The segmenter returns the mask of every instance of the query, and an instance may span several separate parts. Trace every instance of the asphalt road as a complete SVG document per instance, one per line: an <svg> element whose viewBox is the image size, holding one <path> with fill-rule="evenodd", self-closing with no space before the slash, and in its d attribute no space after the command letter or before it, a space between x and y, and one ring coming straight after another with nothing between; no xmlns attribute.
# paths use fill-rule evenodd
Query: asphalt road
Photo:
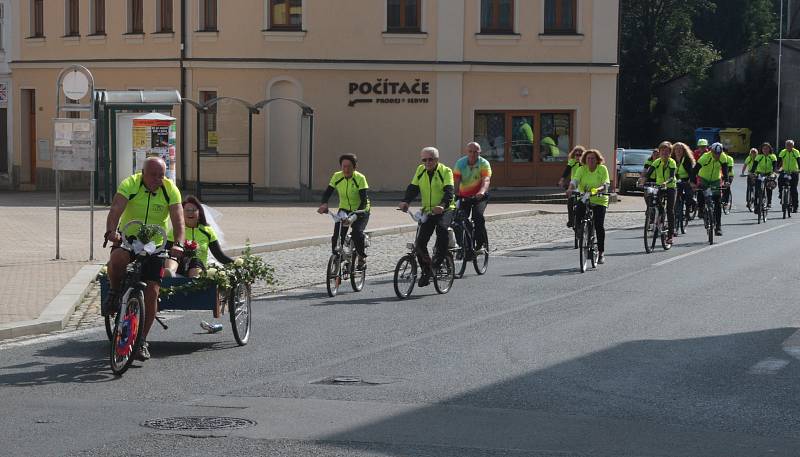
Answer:
<svg viewBox="0 0 800 457"><path fill-rule="evenodd" d="M228 328L215 335L202 334L197 322L206 315L193 312L171 316L169 331L154 327L150 340L153 359L130 369L121 379L111 376L106 358L108 344L102 329L0 346L0 455L109 455L476 456L797 456L800 452L800 336L798 332L798 218L758 224L742 203L743 179L737 179L736 210L723 220L725 235L710 247L701 226L695 221L671 250L644 254L640 228L609 233L606 264L584 274L577 273L577 254L568 242L543 245L495 254L486 277L469 272L446 296L437 296L432 287L415 290L410 300L396 300L389 278L371 278L364 291L327 298L322 287L255 302L253 335L247 347L237 347ZM220 416L253 420L255 425L235 430L158 431L141 425L149 419L185 416ZM344 385L325 383L328 377L355 376L364 382Z"/></svg>

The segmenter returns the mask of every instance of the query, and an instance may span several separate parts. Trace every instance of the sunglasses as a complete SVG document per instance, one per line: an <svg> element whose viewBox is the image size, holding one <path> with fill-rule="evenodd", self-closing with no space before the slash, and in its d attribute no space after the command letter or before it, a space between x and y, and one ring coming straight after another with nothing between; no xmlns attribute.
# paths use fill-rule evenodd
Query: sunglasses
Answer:
<svg viewBox="0 0 800 457"><path fill-rule="evenodd" d="M200 211L196 208L184 208L184 212L189 213L197 213Z"/></svg>
<svg viewBox="0 0 800 457"><path fill-rule="evenodd" d="M436 158L423 158L422 157L421 162L425 163L429 162L433 162L437 160Z"/></svg>

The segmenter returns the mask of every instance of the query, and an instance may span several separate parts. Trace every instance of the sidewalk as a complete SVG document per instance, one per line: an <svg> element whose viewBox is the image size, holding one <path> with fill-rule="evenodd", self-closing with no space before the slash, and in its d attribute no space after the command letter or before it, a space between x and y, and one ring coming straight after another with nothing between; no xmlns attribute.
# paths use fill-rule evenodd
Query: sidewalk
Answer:
<svg viewBox="0 0 800 457"><path fill-rule="evenodd" d="M108 258L108 249L101 248L107 213L107 207L95 207L94 262L89 262L89 211L86 192L62 193L62 208L60 214L60 260L55 260L55 197L53 193L0 192L0 290L5 291L0 298L0 340L12 337L12 330L22 322L36 320L45 312L68 310L65 320L88 285L81 286ZM316 203L249 203L213 202L212 207L223 214L218 223L224 231L226 251L249 243L262 250L283 248L285 240L302 240L305 244L324 243L331 233L332 223L330 217L316 213ZM368 231L412 224L408 215L395 210L394 202L378 201L373 205ZM529 214L535 211L564 213L566 208L562 204L490 203L486 214L491 216L510 213ZM642 197L624 195L620 202L612 205L611 212L643 210ZM13 336L21 335L18 330Z"/></svg>

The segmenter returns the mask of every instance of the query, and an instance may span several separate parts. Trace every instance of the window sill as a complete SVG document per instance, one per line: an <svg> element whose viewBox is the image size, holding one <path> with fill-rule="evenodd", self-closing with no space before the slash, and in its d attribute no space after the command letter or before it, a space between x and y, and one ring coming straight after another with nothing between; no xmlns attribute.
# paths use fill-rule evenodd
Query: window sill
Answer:
<svg viewBox="0 0 800 457"><path fill-rule="evenodd" d="M477 33L475 37L479 45L502 46L515 45L519 43L522 35L513 33Z"/></svg>
<svg viewBox="0 0 800 457"><path fill-rule="evenodd" d="M383 40L384 44L415 44L419 45L424 43L428 38L428 34L423 32L394 32L388 31L382 33Z"/></svg>
<svg viewBox="0 0 800 457"><path fill-rule="evenodd" d="M307 34L306 30L295 31L297 30L284 30L286 31L271 29L273 30L262 30L262 34L264 41L271 42L303 42Z"/></svg>
<svg viewBox="0 0 800 457"><path fill-rule="evenodd" d="M585 37L584 34L572 33L561 34L559 33L543 33L538 35L539 40L542 41L569 43L579 43L583 41Z"/></svg>
<svg viewBox="0 0 800 457"><path fill-rule="evenodd" d="M126 43L131 44L140 44L144 43L144 37L145 37L144 33L127 33L122 35Z"/></svg>
<svg viewBox="0 0 800 457"><path fill-rule="evenodd" d="M219 30L198 30L193 33L193 38L200 42L217 42L219 38Z"/></svg>
<svg viewBox="0 0 800 457"><path fill-rule="evenodd" d="M43 36L33 36L25 38L25 42L27 46L34 47L39 47L44 46L46 42L46 38Z"/></svg>
<svg viewBox="0 0 800 457"><path fill-rule="evenodd" d="M98 44L102 45L106 43L107 39L107 35L103 33L104 34L96 34L88 35L87 38L89 43L92 44Z"/></svg>
<svg viewBox="0 0 800 457"><path fill-rule="evenodd" d="M61 37L61 39L62 43L66 46L76 46L80 45L80 35L66 35Z"/></svg>
<svg viewBox="0 0 800 457"><path fill-rule="evenodd" d="M163 43L170 43L174 41L175 37L175 32L156 32L151 35L153 41Z"/></svg>

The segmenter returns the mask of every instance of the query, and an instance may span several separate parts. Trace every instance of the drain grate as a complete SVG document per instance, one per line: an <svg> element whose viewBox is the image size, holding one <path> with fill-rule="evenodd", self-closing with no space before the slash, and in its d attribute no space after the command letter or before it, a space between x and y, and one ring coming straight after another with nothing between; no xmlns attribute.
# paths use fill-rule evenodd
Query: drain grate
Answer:
<svg viewBox="0 0 800 457"><path fill-rule="evenodd" d="M143 426L159 430L179 431L190 430L217 430L240 429L256 425L257 422L247 419L231 417L203 416L186 416L184 417L176 417L152 419L144 422Z"/></svg>

